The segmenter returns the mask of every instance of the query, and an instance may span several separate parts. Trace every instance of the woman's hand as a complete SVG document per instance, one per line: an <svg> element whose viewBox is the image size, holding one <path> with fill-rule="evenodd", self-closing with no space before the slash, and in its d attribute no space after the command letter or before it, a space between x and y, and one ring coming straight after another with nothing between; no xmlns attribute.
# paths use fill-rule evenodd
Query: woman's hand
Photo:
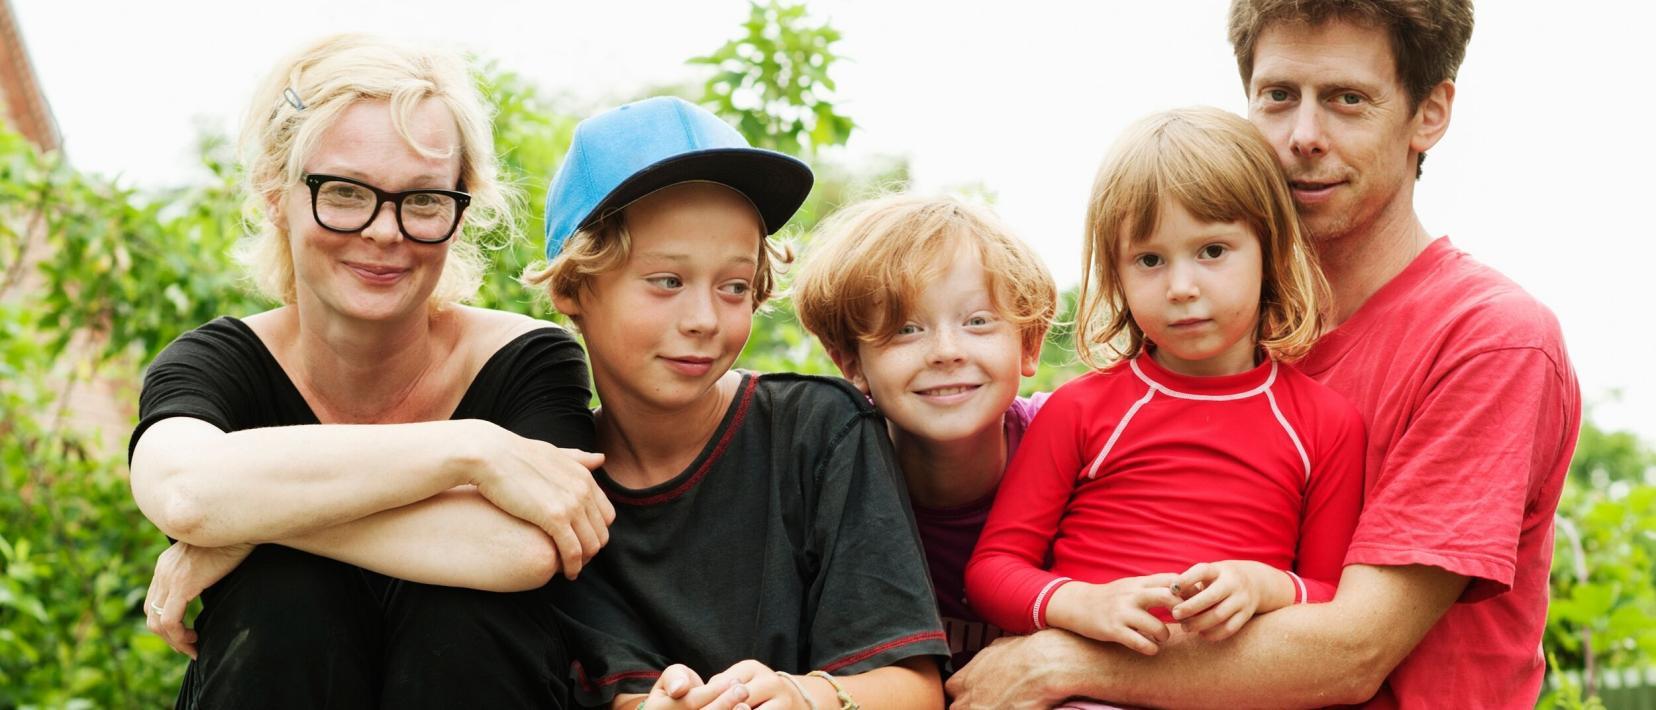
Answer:
<svg viewBox="0 0 1656 710"><path fill-rule="evenodd" d="M148 628L160 636L175 650L195 660L197 633L184 626L183 617L190 602L199 596L204 589L216 583L237 567L254 549L252 542L220 547L201 547L180 541L173 544L159 556L154 574L145 598L145 611Z"/></svg>
<svg viewBox="0 0 1656 710"><path fill-rule="evenodd" d="M1241 629L1252 616L1292 604L1295 597L1294 583L1287 573L1258 561L1228 560L1211 563L1199 563L1178 576L1171 589L1184 600L1172 608L1172 615L1187 633L1200 633L1206 640L1217 641L1228 638Z"/></svg>
<svg viewBox="0 0 1656 710"><path fill-rule="evenodd" d="M1154 655L1169 638L1168 626L1149 610L1157 608L1171 608L1181 601L1170 589L1177 575L1165 573L1120 579L1104 584L1094 584L1071 581L1060 586L1054 591L1047 610L1047 619L1050 626L1064 629L1096 640L1115 642L1145 655Z"/></svg>
<svg viewBox="0 0 1656 710"><path fill-rule="evenodd" d="M488 443L484 459L473 482L484 497L505 512L539 527L551 537L558 550L562 571L567 578L574 579L582 568L609 539L608 525L614 521L615 510L590 473L602 464L604 456L579 450L558 448L547 443L518 436L502 428L493 427L500 435Z"/></svg>

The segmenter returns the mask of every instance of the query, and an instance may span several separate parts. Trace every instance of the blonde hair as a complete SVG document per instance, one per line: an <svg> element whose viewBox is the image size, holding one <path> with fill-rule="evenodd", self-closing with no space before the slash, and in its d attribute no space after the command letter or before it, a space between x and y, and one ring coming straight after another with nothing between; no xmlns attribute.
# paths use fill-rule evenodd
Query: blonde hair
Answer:
<svg viewBox="0 0 1656 710"><path fill-rule="evenodd" d="M799 321L829 349L854 355L860 342L877 344L889 341L904 324L925 286L936 281L949 266L949 258L963 247L976 248L988 281L990 296L998 314L1018 328L1024 353L1037 351L1056 313L1057 289L1041 259L989 210L954 198L897 194L870 200L839 210L821 225L793 286L793 301Z"/></svg>
<svg viewBox="0 0 1656 710"><path fill-rule="evenodd" d="M1076 351L1088 365L1098 368L1143 352L1146 336L1134 321L1117 275L1121 238L1137 244L1154 233L1164 198L1175 200L1200 221L1215 223L1243 222L1260 240L1263 268L1257 336L1259 346L1274 358L1291 362L1308 350L1320 333L1329 296L1326 282L1317 266L1280 165L1271 146L1249 121L1215 107L1192 107L1154 114L1129 126L1099 170L1090 196L1083 256L1085 264L1078 299ZM1097 347L1111 355L1102 363L1095 360Z"/></svg>
<svg viewBox="0 0 1656 710"><path fill-rule="evenodd" d="M592 225L577 230L567 239L558 255L553 260L529 266L519 280L526 286L555 298L577 299L582 291L589 291L594 277L621 267L627 263L631 253L631 236L625 222L626 208L605 215ZM780 277L795 257L791 245L775 236L767 237L761 233L755 275L750 291L753 309L757 312L775 295ZM755 210L756 225L763 224Z"/></svg>
<svg viewBox="0 0 1656 710"><path fill-rule="evenodd" d="M342 34L320 40L282 61L256 90L240 135L240 156L246 183L242 215L250 233L236 253L261 293L287 304L296 298L295 272L287 233L267 211L302 179L303 167L323 135L349 107L364 101L388 101L395 129L406 143L424 157L445 157L448 151L420 145L409 131L410 117L423 100L436 100L451 113L460 137L460 184L472 197L459 232L453 237L442 275L429 300L435 306L469 300L480 286L485 261L470 236L500 227L515 230L509 216L514 193L498 179L492 132L492 117L471 76L466 60L455 52L402 44L368 35Z"/></svg>

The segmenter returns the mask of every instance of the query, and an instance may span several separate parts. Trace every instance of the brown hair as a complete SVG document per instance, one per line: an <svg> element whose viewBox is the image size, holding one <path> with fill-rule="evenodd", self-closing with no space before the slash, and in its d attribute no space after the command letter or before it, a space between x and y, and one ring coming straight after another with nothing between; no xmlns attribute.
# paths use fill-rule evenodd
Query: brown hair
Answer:
<svg viewBox="0 0 1656 710"><path fill-rule="evenodd" d="M561 251L551 262L530 266L520 279L523 284L554 298L561 297L576 300L582 290L590 290L592 278L625 265L631 254L631 237L625 223L626 209L605 216L590 226L576 230L566 241ZM766 237L761 233L755 276L750 292L754 310L758 311L774 295L780 276L795 258L791 246L776 237Z"/></svg>
<svg viewBox="0 0 1656 710"><path fill-rule="evenodd" d="M1239 116L1208 106L1165 111L1140 120L1127 129L1097 173L1090 198L1083 255L1085 264L1078 299L1076 343L1081 360L1097 368L1138 355L1144 349L1146 336L1134 321L1117 275L1121 239L1137 244L1155 231L1163 199L1174 199L1197 219L1213 223L1243 222L1260 240L1263 268L1257 336L1260 347L1274 358L1290 362L1306 352L1320 333L1329 288L1315 262L1282 169L1271 146L1253 125ZM1103 364L1094 359L1096 347L1111 353Z"/></svg>
<svg viewBox="0 0 1656 710"><path fill-rule="evenodd" d="M991 299L1000 316L1018 328L1025 353L1037 351L1056 313L1056 287L1047 269L1029 247L1019 239L989 210L954 198L895 194L841 208L820 226L792 290L797 317L828 349L855 355L859 342L884 343L900 329L926 285L935 281L948 266L947 258L963 247L976 248L987 277Z"/></svg>
<svg viewBox="0 0 1656 710"><path fill-rule="evenodd" d="M1344 20L1381 29L1387 32L1397 75L1410 101L1410 112L1414 111L1438 84L1455 79L1473 30L1474 16L1471 0L1233 0L1229 15L1228 32L1244 87L1249 84L1253 73L1255 44L1265 29L1273 24L1288 22L1316 26L1334 20ZM1424 162L1423 152L1417 160ZM1421 173L1417 162L1417 179Z"/></svg>

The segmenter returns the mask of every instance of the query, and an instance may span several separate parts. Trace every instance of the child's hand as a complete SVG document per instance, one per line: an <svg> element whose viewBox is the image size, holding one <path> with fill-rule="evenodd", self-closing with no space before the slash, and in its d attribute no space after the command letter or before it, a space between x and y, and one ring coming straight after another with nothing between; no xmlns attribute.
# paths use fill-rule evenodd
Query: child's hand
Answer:
<svg viewBox="0 0 1656 710"><path fill-rule="evenodd" d="M745 705L749 707L782 710L798 709L804 710L813 706L803 695L803 684L808 680L804 677L794 677L792 682L761 662L752 659L739 662L722 672L711 677L708 681L709 685L734 682L746 688L747 694ZM822 682L812 678L810 682Z"/></svg>
<svg viewBox="0 0 1656 710"><path fill-rule="evenodd" d="M1169 590L1185 600L1172 607L1172 614L1186 632L1199 633L1206 639L1216 641L1232 637L1255 614L1268 612L1292 604L1295 597L1293 581L1285 572L1256 561L1227 560L1213 563L1199 563L1178 576Z"/></svg>
<svg viewBox="0 0 1656 710"><path fill-rule="evenodd" d="M611 706L617 710L633 710L638 707L647 710L748 710L751 706L746 702L750 694L743 684L733 679L719 679L705 684L693 670L681 664L674 664L663 671L648 696L619 696Z"/></svg>
<svg viewBox="0 0 1656 710"><path fill-rule="evenodd" d="M1168 626L1148 611L1157 608L1170 608L1181 601L1170 589L1177 575L1165 573L1138 577L1125 578L1101 585L1071 581L1058 587L1049 603L1046 616L1049 624L1096 640L1116 642L1145 655L1154 655L1169 638Z"/></svg>

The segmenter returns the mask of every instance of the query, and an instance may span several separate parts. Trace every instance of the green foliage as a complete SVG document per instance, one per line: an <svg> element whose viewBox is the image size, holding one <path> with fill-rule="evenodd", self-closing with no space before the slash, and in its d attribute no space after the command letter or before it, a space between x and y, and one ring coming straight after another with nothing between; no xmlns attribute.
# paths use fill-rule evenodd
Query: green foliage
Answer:
<svg viewBox="0 0 1656 710"><path fill-rule="evenodd" d="M743 24L744 35L728 41L710 55L691 59L691 63L713 66L717 72L706 82L704 99L718 113L731 119L753 145L795 155L821 146L842 145L855 127L850 118L837 112L829 99L836 86L828 71L837 58L832 47L840 38L839 32L825 23L812 24L803 4L770 0L751 3L749 19Z"/></svg>
<svg viewBox="0 0 1656 710"><path fill-rule="evenodd" d="M38 315L15 304L0 305L0 427L0 615L0 708L33 705L54 707L163 706L176 692L183 668L176 655L146 629L141 605L153 562L168 541L143 520L132 499L119 462L96 453L97 443L65 425L61 395L78 374L53 367L55 357L45 343L57 335L37 320Z"/></svg>
<svg viewBox="0 0 1656 710"><path fill-rule="evenodd" d="M1537 710L1604 710L1605 705L1598 697L1590 694L1583 686L1576 674L1558 671L1558 662L1555 654L1549 650L1547 654L1549 668L1553 671L1550 675L1552 689L1544 693L1537 703Z"/></svg>
<svg viewBox="0 0 1656 710"><path fill-rule="evenodd" d="M490 62L476 76L487 100L495 105L495 148L500 161L501 181L518 189L520 198L514 205L509 224L482 240L491 261L474 305L547 318L554 314L517 280L527 268L543 261L544 203L550 179L568 148L579 117L557 110L531 82Z"/></svg>
<svg viewBox="0 0 1656 710"><path fill-rule="evenodd" d="M1080 361L1075 349L1074 334L1078 289L1073 287L1059 292L1059 305L1057 317L1045 340L1037 374L1025 382L1025 392L1050 392L1066 382L1088 371L1089 367Z"/></svg>
<svg viewBox="0 0 1656 710"><path fill-rule="evenodd" d="M133 354L146 362L180 333L221 314L253 311L264 301L242 289L239 273L228 265L226 255L242 233L232 165L222 139L205 139L200 148L210 179L203 185L144 196L107 180L80 174L64 165L60 156L40 157L12 133L0 138L6 168L0 200L7 215L28 215L21 222L45 237L31 242L21 238L22 231L11 232L6 239L20 250L52 255L39 263L39 276L45 281L38 304L41 322L76 325L47 331L53 354L61 354L73 336L89 336L106 343L100 353L106 358ZM23 258L10 262L7 287L22 280Z"/></svg>
<svg viewBox="0 0 1656 710"><path fill-rule="evenodd" d="M0 291L19 297L0 306L0 472L0 667L0 706L161 706L176 692L184 665L145 625L140 603L155 559L167 540L143 519L131 497L122 463L96 432L81 431L70 424L67 397L76 386L116 370L129 374L182 332L216 316L261 309L262 301L244 291L227 253L241 232L233 173L223 140L205 140L200 147L208 178L202 185L144 195L105 179L76 173L57 156L41 156L15 134L0 130L0 247L6 261Z"/></svg>
<svg viewBox="0 0 1656 710"><path fill-rule="evenodd" d="M1558 669L1580 672L1587 696L1593 696L1597 672L1608 669L1644 669L1656 664L1656 486L1649 483L1656 457L1629 432L1607 432L1585 420L1558 510L1555 553L1545 645L1555 657ZM1555 674L1555 685L1565 676Z"/></svg>

